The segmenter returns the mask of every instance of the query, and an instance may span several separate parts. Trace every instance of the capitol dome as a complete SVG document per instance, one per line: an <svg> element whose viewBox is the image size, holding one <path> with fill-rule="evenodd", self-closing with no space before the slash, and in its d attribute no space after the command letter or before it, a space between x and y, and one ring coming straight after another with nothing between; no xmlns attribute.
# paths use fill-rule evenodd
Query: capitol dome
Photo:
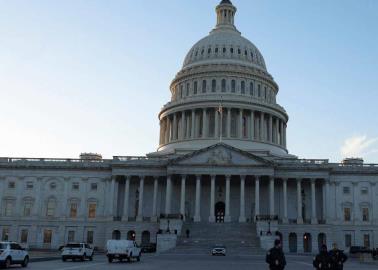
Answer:
<svg viewBox="0 0 378 270"><path fill-rule="evenodd" d="M284 108L277 104L276 99L279 89L272 76L268 73L263 56L254 44L242 36L234 24L234 19L237 9L229 0L223 0L216 8L217 20L216 25L209 35L197 42L186 55L182 68L177 74L170 85L171 101L164 105L159 115L160 125L160 140L157 154L163 155L170 154L183 154L210 146L221 141L239 149L253 153L264 152L276 156L287 156L288 152L286 148L286 128L288 120L288 116Z"/></svg>

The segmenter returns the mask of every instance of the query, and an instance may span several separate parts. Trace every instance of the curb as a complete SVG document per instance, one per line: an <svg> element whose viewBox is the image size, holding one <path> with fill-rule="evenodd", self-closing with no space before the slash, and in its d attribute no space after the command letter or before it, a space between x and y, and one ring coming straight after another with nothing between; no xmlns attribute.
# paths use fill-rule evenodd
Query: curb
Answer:
<svg viewBox="0 0 378 270"><path fill-rule="evenodd" d="M59 260L61 259L60 255L59 257L55 256L57 257L44 257L30 258L29 262L39 262L50 261L55 260Z"/></svg>

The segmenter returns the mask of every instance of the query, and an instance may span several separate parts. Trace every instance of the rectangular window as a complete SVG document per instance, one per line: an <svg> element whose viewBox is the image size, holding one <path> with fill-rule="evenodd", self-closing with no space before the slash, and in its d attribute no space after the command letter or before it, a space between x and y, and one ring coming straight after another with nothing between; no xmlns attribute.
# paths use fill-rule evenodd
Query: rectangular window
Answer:
<svg viewBox="0 0 378 270"><path fill-rule="evenodd" d="M68 231L68 242L70 243L75 242L75 231Z"/></svg>
<svg viewBox="0 0 378 270"><path fill-rule="evenodd" d="M93 242L94 236L94 232L92 231L87 231L87 243L89 244L93 244L94 240Z"/></svg>
<svg viewBox="0 0 378 270"><path fill-rule="evenodd" d="M29 201L25 201L24 206L24 211L23 213L25 217L31 216L32 204L33 203Z"/></svg>
<svg viewBox="0 0 378 270"><path fill-rule="evenodd" d="M33 189L34 185L35 184L31 181L28 181L26 184L26 189L30 189L28 190Z"/></svg>
<svg viewBox="0 0 378 270"><path fill-rule="evenodd" d="M14 189L15 187L15 182L11 181L9 182L8 183L8 188L10 189Z"/></svg>
<svg viewBox="0 0 378 270"><path fill-rule="evenodd" d="M235 93L236 91L236 82L237 81L233 80L231 82L231 92Z"/></svg>
<svg viewBox="0 0 378 270"><path fill-rule="evenodd" d="M72 184L72 190L79 190L79 183L76 182Z"/></svg>
<svg viewBox="0 0 378 270"><path fill-rule="evenodd" d="M368 234L364 234L364 247L369 248L370 248L370 235Z"/></svg>
<svg viewBox="0 0 378 270"><path fill-rule="evenodd" d="M349 208L344 208L344 221L351 221L351 209Z"/></svg>
<svg viewBox="0 0 378 270"><path fill-rule="evenodd" d="M261 85L258 85L258 97L261 97Z"/></svg>
<svg viewBox="0 0 378 270"><path fill-rule="evenodd" d="M70 218L76 218L77 216L77 211L78 207L77 203L71 203L70 206Z"/></svg>
<svg viewBox="0 0 378 270"><path fill-rule="evenodd" d="M367 208L362 208L362 220L365 221L369 221L369 209Z"/></svg>
<svg viewBox="0 0 378 270"><path fill-rule="evenodd" d="M351 234L345 234L345 247L347 248L351 247L352 243L352 239Z"/></svg>
<svg viewBox="0 0 378 270"><path fill-rule="evenodd" d="M52 240L52 230L44 230L43 239L43 243L46 244L51 244Z"/></svg>
<svg viewBox="0 0 378 270"><path fill-rule="evenodd" d="M9 241L9 233L10 231L8 227L4 227L6 228L3 228L2 233L2 241Z"/></svg>
<svg viewBox="0 0 378 270"><path fill-rule="evenodd" d="M13 202L9 200L8 199L5 203L5 216L9 217L12 216L13 212Z"/></svg>
<svg viewBox="0 0 378 270"><path fill-rule="evenodd" d="M361 195L368 195L368 188L365 187L361 189Z"/></svg>
<svg viewBox="0 0 378 270"><path fill-rule="evenodd" d="M97 183L91 183L91 190L93 191L97 191L97 187L98 187Z"/></svg>
<svg viewBox="0 0 378 270"><path fill-rule="evenodd" d="M194 90L193 88L194 92L193 90L194 95L196 95L198 91L198 83L196 80L194 83Z"/></svg>
<svg viewBox="0 0 378 270"><path fill-rule="evenodd" d="M241 94L245 94L245 83L243 80L241 83Z"/></svg>
<svg viewBox="0 0 378 270"><path fill-rule="evenodd" d="M46 215L48 217L53 217L55 214L55 201L51 200L49 200L47 204Z"/></svg>
<svg viewBox="0 0 378 270"><path fill-rule="evenodd" d="M204 80L202 82L202 92L205 93L206 93L207 87L207 82L208 81Z"/></svg>
<svg viewBox="0 0 378 270"><path fill-rule="evenodd" d="M343 189L343 193L346 194L350 194L350 187L346 186L344 186Z"/></svg>
<svg viewBox="0 0 378 270"><path fill-rule="evenodd" d="M21 237L20 242L23 243L27 243L28 241L28 230L26 229L22 229L21 232Z"/></svg>
<svg viewBox="0 0 378 270"><path fill-rule="evenodd" d="M94 203L90 203L89 206L88 213L88 217L91 218L95 218L96 216L96 204Z"/></svg>

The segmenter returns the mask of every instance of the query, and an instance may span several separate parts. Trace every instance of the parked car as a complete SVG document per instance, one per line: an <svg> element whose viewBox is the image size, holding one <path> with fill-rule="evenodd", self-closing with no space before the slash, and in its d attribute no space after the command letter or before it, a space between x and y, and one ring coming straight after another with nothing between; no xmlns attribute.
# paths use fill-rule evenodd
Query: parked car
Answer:
<svg viewBox="0 0 378 270"><path fill-rule="evenodd" d="M351 246L349 250L349 254L365 253L370 253L373 252L369 249L363 246Z"/></svg>
<svg viewBox="0 0 378 270"><path fill-rule="evenodd" d="M156 244L154 243L151 243L147 244L143 244L141 248L142 253L152 253L156 252Z"/></svg>
<svg viewBox="0 0 378 270"><path fill-rule="evenodd" d="M218 245L213 247L211 252L212 256L218 255L225 256L226 256L226 247L222 245Z"/></svg>
<svg viewBox="0 0 378 270"><path fill-rule="evenodd" d="M107 243L107 251L106 255L109 263L116 259L120 261L124 260L124 259L130 262L133 259L137 259L135 260L140 261L141 255L141 247L140 249L135 241L127 240L108 240Z"/></svg>
<svg viewBox="0 0 378 270"><path fill-rule="evenodd" d="M75 259L79 259L82 261L86 260L84 259L89 259L91 262L93 259L94 251L92 247L85 243L70 243L66 245L63 248L61 256L62 256L62 261L67 261L65 260L70 259L74 261Z"/></svg>
<svg viewBox="0 0 378 270"><path fill-rule="evenodd" d="M21 264L22 267L27 267L27 266L29 262L29 257L28 252L17 243L13 242L0 242L0 265L3 267L8 268L12 265L17 264Z"/></svg>

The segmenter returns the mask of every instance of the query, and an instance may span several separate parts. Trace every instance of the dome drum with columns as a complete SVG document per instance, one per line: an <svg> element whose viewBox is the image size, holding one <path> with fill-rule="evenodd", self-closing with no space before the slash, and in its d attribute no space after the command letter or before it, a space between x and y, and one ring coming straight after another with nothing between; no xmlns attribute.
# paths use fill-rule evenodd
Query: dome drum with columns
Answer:
<svg viewBox="0 0 378 270"><path fill-rule="evenodd" d="M183 66L171 84L171 101L164 106L159 114L160 126L160 137L158 154L184 153L207 147L221 141L245 151L267 151L276 156L287 156L286 143L286 129L288 118L286 111L276 103L278 88L271 75L267 72L265 62L259 50L249 41L241 36L234 24L234 16L237 10L230 1L223 1L216 7L217 17L217 24L210 34L195 44L186 57Z"/></svg>

